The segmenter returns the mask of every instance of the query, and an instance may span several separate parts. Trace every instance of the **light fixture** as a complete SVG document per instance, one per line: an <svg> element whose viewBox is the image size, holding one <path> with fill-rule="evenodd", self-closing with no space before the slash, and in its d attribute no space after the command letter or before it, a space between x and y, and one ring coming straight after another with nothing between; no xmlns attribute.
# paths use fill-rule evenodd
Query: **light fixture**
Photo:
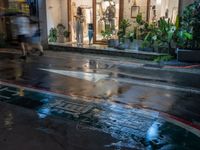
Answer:
<svg viewBox="0 0 200 150"><path fill-rule="evenodd" d="M133 3L133 4L131 8L131 18L136 18L137 16L140 12L140 6L137 6L136 0L134 0Z"/></svg>

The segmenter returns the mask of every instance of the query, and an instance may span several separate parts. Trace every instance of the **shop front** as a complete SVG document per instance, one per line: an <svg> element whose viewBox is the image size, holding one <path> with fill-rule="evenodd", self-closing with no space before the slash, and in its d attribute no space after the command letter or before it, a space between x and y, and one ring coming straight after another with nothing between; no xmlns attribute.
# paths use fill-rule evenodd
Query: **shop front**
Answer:
<svg viewBox="0 0 200 150"><path fill-rule="evenodd" d="M154 22L160 19L161 17L166 19L170 19L174 24L179 11L179 0L125 0L127 1L121 0L86 0L88 1L82 0L59 0L55 2L55 0L46 0L47 10L47 16L48 36L50 33L50 29L56 28L59 23L66 27L66 30L70 32L70 36L69 37L68 42L75 43L77 42L77 37L80 35L84 44L89 44L91 39L93 39L93 43L98 44L105 44L106 37L103 33L111 32L112 38L117 39L117 34L119 30L119 25L122 19L128 19L131 24L128 30L132 30L136 25L136 18L138 14L142 14L142 19L150 23ZM81 27L77 28L77 10L81 8L81 16L83 18L81 22ZM77 31L81 29L83 31ZM81 35L78 34L81 33Z"/></svg>
<svg viewBox="0 0 200 150"><path fill-rule="evenodd" d="M69 0L68 3L69 25L69 29L71 34L70 38L72 42L76 42L77 33L76 21L77 23L77 11L78 7L81 8L83 17L83 23L82 21L83 27L83 39L84 43L90 43L91 38L93 38L94 43L104 43L104 38L102 35L102 31L106 31L111 30L113 34L113 35L117 35L117 31L119 27L119 23L121 19L120 16L120 6L122 6L123 0L114 0L110 1L100 0L89 0L85 1L81 0Z"/></svg>

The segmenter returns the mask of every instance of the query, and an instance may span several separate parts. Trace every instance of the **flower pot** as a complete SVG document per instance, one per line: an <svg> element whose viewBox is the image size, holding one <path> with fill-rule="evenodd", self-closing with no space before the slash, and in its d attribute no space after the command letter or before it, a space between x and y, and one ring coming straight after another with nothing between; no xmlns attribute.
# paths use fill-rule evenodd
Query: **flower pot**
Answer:
<svg viewBox="0 0 200 150"><path fill-rule="evenodd" d="M150 47L145 47L143 48L139 48L139 50L147 52L154 52L154 49Z"/></svg>
<svg viewBox="0 0 200 150"><path fill-rule="evenodd" d="M106 42L108 43L108 47L116 47L114 46L118 45L118 40L114 39L110 39Z"/></svg>

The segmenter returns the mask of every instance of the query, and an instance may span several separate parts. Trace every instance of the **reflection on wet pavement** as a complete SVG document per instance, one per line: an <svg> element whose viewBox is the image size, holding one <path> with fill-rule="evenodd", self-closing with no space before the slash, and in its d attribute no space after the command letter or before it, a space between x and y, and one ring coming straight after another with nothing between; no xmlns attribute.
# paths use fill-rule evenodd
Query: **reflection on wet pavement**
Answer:
<svg viewBox="0 0 200 150"><path fill-rule="evenodd" d="M123 67L117 63L111 63L101 60L67 57L67 59L49 58L41 58L33 57L24 62L16 60L14 55L5 58L6 55L1 57L0 68L0 108L4 115L0 120L0 130L5 129L20 137L18 130L22 131L22 127L31 131L30 135L25 135L21 138L34 136L38 133L38 137L32 139L46 139L54 144L50 147L56 149L89 149L93 150L100 149L173 149L200 149L200 125L199 127L200 117L199 100L200 95L199 84L193 87L194 81L197 82L200 77L190 75L170 74L168 71L161 80L163 73L142 71L141 66L137 64L134 71ZM20 110L24 108L32 113L23 114ZM184 81L187 77L194 79L191 83ZM5 104L8 109L4 109ZM6 136L6 132L2 136ZM22 118L19 117L22 113ZM23 125L24 121L27 124ZM69 122L66 127L66 122Z"/></svg>
<svg viewBox="0 0 200 150"><path fill-rule="evenodd" d="M5 117L4 120L5 118L4 123L4 125L5 129L10 130L12 130L13 120L13 116L11 112L8 112Z"/></svg>
<svg viewBox="0 0 200 150"><path fill-rule="evenodd" d="M43 119L47 118L51 116L57 116L62 118L71 120L79 122L77 128L84 130L91 130L95 132L99 131L105 133L109 135L116 140L103 146L110 148L116 147L114 148L147 149L145 148L152 149L164 149L168 148L177 149L188 149L186 148L198 149L200 148L197 143L200 142L200 135L197 131L196 135L192 134L189 130L185 130L180 126L173 124L173 122L169 122L161 116L159 112L145 109L139 109L133 108L129 106L119 104L107 101L101 102L95 102L93 103L76 99L69 97L64 98L56 96L28 90L24 87L23 88L24 96L21 96L20 93L21 89L9 86L1 85L1 90L0 94L3 95L5 90L14 92L19 94L12 95L14 94L6 95L10 97L9 99L0 98L1 101L20 106L34 110L38 113L38 118ZM5 118L5 127L10 130L12 129L13 121L13 116L9 112ZM40 131L49 133L48 128L41 129L40 127ZM178 137L179 133L185 136L183 137Z"/></svg>

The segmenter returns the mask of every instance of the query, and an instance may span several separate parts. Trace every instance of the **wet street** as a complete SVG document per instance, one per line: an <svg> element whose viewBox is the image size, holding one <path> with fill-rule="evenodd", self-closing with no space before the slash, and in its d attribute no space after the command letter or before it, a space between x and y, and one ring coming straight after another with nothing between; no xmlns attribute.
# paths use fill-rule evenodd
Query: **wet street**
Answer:
<svg viewBox="0 0 200 150"><path fill-rule="evenodd" d="M58 52L46 52L45 56L40 57L35 54L30 55L27 60L20 60L18 52L5 51L0 51L0 142L0 149L5 150L45 150L43 149L53 150L137 150L145 149L152 150L156 149L163 150L200 150L200 72L198 68L190 69L181 69L168 66L159 66L155 64L137 60L129 60L96 55Z"/></svg>

